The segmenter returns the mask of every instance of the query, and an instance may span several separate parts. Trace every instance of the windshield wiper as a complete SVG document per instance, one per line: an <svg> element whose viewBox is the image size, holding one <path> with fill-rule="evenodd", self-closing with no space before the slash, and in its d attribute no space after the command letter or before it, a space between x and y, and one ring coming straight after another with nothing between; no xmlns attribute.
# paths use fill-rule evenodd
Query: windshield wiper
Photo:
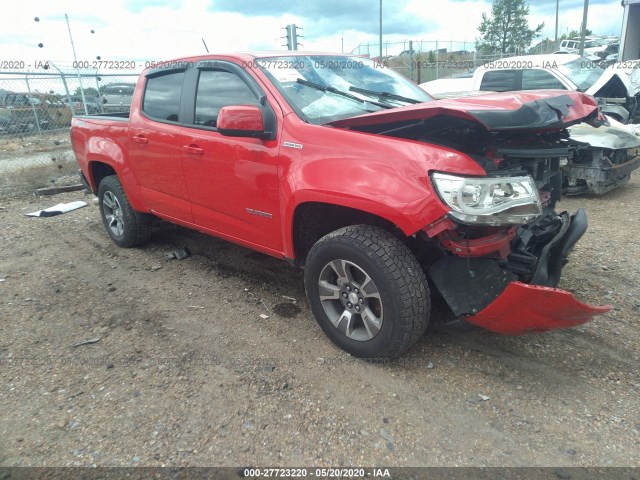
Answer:
<svg viewBox="0 0 640 480"><path fill-rule="evenodd" d="M354 92L372 96L376 96L380 99L384 98L387 99L402 101L408 103L415 104L422 103L422 101L402 96L387 92L376 91L372 90L364 89L357 87L352 86L348 89Z"/></svg>
<svg viewBox="0 0 640 480"><path fill-rule="evenodd" d="M365 100L349 93L335 88L330 86L324 86L320 84L299 78L297 78L296 82L303 85L325 92L333 93L356 101L360 103L367 103L378 106L385 109L395 108L391 106L377 102Z"/></svg>

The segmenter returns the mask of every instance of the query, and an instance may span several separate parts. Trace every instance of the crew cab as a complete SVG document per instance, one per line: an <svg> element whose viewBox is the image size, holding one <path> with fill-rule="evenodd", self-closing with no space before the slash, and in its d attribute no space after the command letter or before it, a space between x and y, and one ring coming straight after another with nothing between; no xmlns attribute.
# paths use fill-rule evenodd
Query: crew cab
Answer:
<svg viewBox="0 0 640 480"><path fill-rule="evenodd" d="M582 121L597 121L599 113L594 99L578 92L493 94L482 97L437 101L404 77L365 58L306 52L212 55L174 60L143 72L135 88L129 115L73 117L71 132L72 146L87 186L98 195L102 220L114 243L127 248L149 241L153 215L303 266L306 295L319 326L336 345L360 358L392 358L404 352L424 334L430 320L430 293L442 295L459 321L504 334L538 332L581 324L612 307L583 304L568 292L556 288L570 251L588 227L585 211L556 213L562 181L560 163L569 156L566 128Z"/></svg>

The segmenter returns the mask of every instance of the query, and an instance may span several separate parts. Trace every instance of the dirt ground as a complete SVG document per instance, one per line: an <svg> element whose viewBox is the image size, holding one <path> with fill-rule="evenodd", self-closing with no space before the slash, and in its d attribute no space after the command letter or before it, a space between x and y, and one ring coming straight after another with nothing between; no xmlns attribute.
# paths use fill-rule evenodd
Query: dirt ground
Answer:
<svg viewBox="0 0 640 480"><path fill-rule="evenodd" d="M0 214L0 466L380 466L640 466L640 324L640 223L638 219L640 184L637 174L630 184L602 197L581 197L562 200L560 208L573 211L582 205L590 216L590 228L574 252L560 284L585 302L614 304L615 310L582 327L551 333L510 337L486 333L437 332L426 337L396 362L386 365L362 363L333 346L315 323L304 296L302 272L278 260L159 221L151 243L140 249L119 249L108 238L91 197L76 191L51 197L17 196L1 199ZM26 218L27 212L82 198L90 205L58 217ZM193 255L183 260L165 261L166 253L187 245ZM436 302L434 315L450 315L441 303Z"/></svg>

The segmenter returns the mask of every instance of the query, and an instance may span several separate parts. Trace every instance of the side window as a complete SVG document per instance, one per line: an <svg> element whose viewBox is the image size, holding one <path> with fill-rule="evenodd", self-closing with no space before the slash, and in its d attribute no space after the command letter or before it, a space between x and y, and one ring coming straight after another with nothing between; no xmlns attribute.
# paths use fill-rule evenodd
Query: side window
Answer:
<svg viewBox="0 0 640 480"><path fill-rule="evenodd" d="M514 70L498 70L496 71L489 71L485 72L480 85L480 90L485 91L491 91L500 92L518 90L519 88L517 81L518 71Z"/></svg>
<svg viewBox="0 0 640 480"><path fill-rule="evenodd" d="M222 70L201 70L199 76L195 106L195 124L203 126L215 127L219 110L224 106L237 105L257 104L258 100L254 94L244 81L237 74Z"/></svg>
<svg viewBox="0 0 640 480"><path fill-rule="evenodd" d="M544 70L536 69L530 70L523 70L522 77L522 89L525 90L552 89L566 89L564 85L555 77L550 73Z"/></svg>
<svg viewBox="0 0 640 480"><path fill-rule="evenodd" d="M142 109L144 113L153 118L175 122L179 122L179 115L180 101L184 76L184 71L179 72L173 72L147 78Z"/></svg>

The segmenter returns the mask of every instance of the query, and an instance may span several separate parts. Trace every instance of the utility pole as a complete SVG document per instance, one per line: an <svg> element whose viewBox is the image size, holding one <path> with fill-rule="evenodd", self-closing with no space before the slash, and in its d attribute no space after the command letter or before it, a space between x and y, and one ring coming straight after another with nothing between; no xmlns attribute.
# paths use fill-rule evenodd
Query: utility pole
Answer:
<svg viewBox="0 0 640 480"><path fill-rule="evenodd" d="M580 56L583 56L584 52L584 48L585 40L587 25L588 10L589 0L584 0L584 5L583 16L581 36L580 47L579 52Z"/></svg>
<svg viewBox="0 0 640 480"><path fill-rule="evenodd" d="M559 0L556 0L556 12L555 31L555 40L557 43L558 37L558 28L559 8Z"/></svg>
<svg viewBox="0 0 640 480"><path fill-rule="evenodd" d="M286 36L287 42L287 46L288 50L298 50L298 41L297 28L296 24L290 24L285 27L287 33Z"/></svg>
<svg viewBox="0 0 640 480"><path fill-rule="evenodd" d="M382 34L382 0L380 0L379 9L379 61L381 64L383 59Z"/></svg>
<svg viewBox="0 0 640 480"><path fill-rule="evenodd" d="M83 88L82 81L78 65L75 48L71 32L68 16L69 15L65 14L65 18L68 29L69 36L75 63L76 67L76 71L80 87L81 96L83 103L85 115L88 115L88 111Z"/></svg>

